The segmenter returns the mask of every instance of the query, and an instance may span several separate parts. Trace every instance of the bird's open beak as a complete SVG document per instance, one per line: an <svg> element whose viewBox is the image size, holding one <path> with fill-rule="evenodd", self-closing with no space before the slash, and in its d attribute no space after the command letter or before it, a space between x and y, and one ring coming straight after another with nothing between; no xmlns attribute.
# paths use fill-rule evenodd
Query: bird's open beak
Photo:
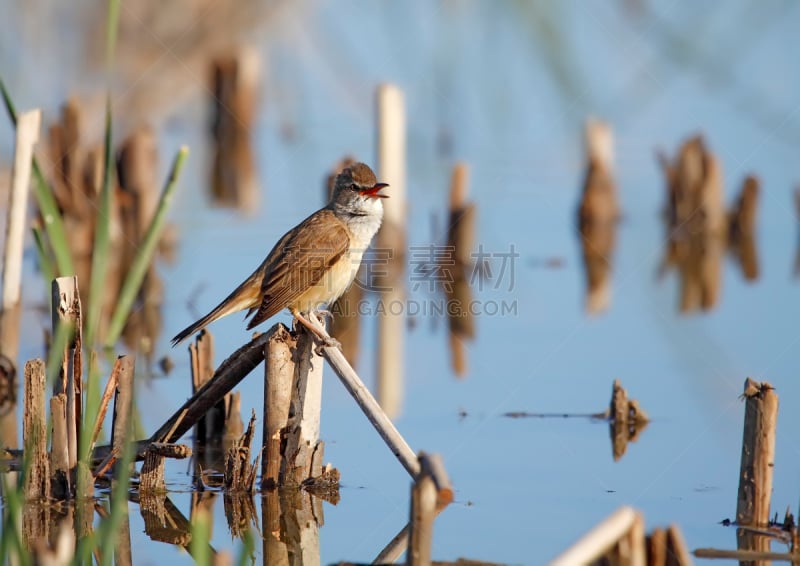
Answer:
<svg viewBox="0 0 800 566"><path fill-rule="evenodd" d="M372 198L388 198L390 195L380 194L378 191L385 187L390 186L386 183L376 183L373 187L365 189L359 192L361 195Z"/></svg>

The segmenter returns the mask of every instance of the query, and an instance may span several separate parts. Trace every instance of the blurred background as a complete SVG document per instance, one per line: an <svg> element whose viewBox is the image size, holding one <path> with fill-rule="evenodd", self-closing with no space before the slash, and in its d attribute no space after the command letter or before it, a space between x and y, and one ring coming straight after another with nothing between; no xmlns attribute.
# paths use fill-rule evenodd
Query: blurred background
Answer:
<svg viewBox="0 0 800 566"><path fill-rule="evenodd" d="M391 413L412 447L441 452L456 490L456 502L436 520L433 555L439 559L467 558L510 563L543 563L620 504L643 508L648 526L677 522L690 546L735 547L735 531L717 524L735 512L743 410L739 398L746 376L771 382L781 395L772 507L780 512L798 502L800 395L798 382L797 221L794 192L800 181L800 75L796 72L798 4L784 1L707 4L620 0L608 3L511 1L361 2L232 2L192 0L122 2L116 60L109 75L105 65L105 7L89 1L9 0L0 7L0 73L19 108L43 108L43 151L48 125L59 121L68 99L79 110L81 145L102 144L104 97L110 88L116 141L147 127L158 153L155 177L160 185L180 144L192 149L170 216L169 245L153 269L160 282L157 320L142 341L125 342L137 356L137 397L141 430L152 431L191 394L186 351L169 349L169 338L212 307L256 267L280 235L325 202L326 178L345 155L376 164L375 88L387 81L404 91L407 120L406 300L422 305L441 299L441 289L413 277L423 249L447 244L451 174L459 161L468 167L468 199L475 211L473 251L483 250L483 266L470 265L470 293L480 307L465 332L441 316L403 311L402 382L392 386ZM322 562L372 560L406 522L409 480L332 374L326 371L321 433L328 458L342 473L341 502L326 506L320 541ZM701 134L700 151L716 164L716 215L725 218L723 242L692 244L676 219L668 165L658 164L657 151L679 172L681 143ZM545 414L602 413L617 377L653 419L622 457L611 449L607 423L581 418L508 418ZM589 116L606 122L611 158L601 161L618 210L599 233L582 217L593 162L584 137ZM41 356L48 292L31 252L26 256L20 360ZM366 384L378 389L374 315L362 318L353 360ZM136 511L130 511L136 563L155 563L167 555L190 564L186 552L146 539ZM757 177L758 197L747 247L734 247L741 191L746 175ZM236 314L212 325L219 361L250 338ZM180 462L169 467L170 497L188 517L192 490L190 467ZM258 370L240 386L242 415L261 414L262 381ZM230 65L243 96L232 98L233 134L221 127L219 106ZM12 153L13 127L5 118L0 121L0 185L5 193ZM212 543L217 549L239 549L217 500Z"/></svg>

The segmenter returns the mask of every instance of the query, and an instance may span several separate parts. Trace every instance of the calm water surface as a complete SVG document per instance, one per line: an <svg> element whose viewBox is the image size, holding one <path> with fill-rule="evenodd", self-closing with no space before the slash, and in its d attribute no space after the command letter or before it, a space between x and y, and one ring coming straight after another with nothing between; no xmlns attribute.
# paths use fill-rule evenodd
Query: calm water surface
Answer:
<svg viewBox="0 0 800 566"><path fill-rule="evenodd" d="M768 4L755 17L742 2L699 9L679 4L664 14L625 15L622 5L604 6L573 2L543 10L564 36L548 44L528 5L481 2L375 5L365 2L344 2L284 10L252 37L264 60L264 84L254 137L260 198L249 215L211 208L206 197L211 153L205 142L206 102L201 90L184 100L159 129L165 157L182 143L190 143L193 153L171 216L181 235L176 263L160 266L166 285L163 334L156 355L172 354L178 366L168 378L138 381L138 401L145 430L153 430L190 394L188 355L168 348L167 339L195 318L186 301L205 312L250 273L282 233L321 204L321 179L332 163L348 152L374 163L373 92L377 83L388 79L405 89L408 114L409 245L418 247L441 241L450 171L456 158L471 164L471 196L479 208L478 241L490 253L519 252L512 277L474 291L476 300L514 303L517 315L478 317L476 339L467 345L469 372L463 380L452 375L445 321L421 316L407 336L404 399L396 424L413 448L441 453L456 490L456 501L436 522L433 556L444 561L459 557L525 564L542 563L622 504L643 509L648 527L677 522L691 547L735 547L735 531L717 523L735 515L743 406L738 399L746 376L770 381L781 396L772 509L780 512L798 502L800 408L797 281L791 277L798 234L791 193L800 178L797 164L800 86L796 69L798 5ZM725 259L718 307L705 314L679 315L676 275L656 279L665 241L659 214L664 195L662 176L653 155L657 146L672 154L685 137L700 130L723 163L727 203L731 201L745 174L755 172L762 180L757 241L762 276L754 283L744 282L732 261ZM342 472L342 501L326 508L320 540L322 562L371 560L407 521L409 479L330 371L325 374L322 434L328 459ZM612 301L607 313L586 316L580 249L573 218L583 171L581 122L588 113L604 117L615 127L617 176L624 217L613 256ZM508 411L588 413L604 410L617 377L654 420L618 463L613 461L606 424L580 419L508 419ZM139 510L132 506L130 517L136 563L154 563L171 554L176 562L190 563L187 553L145 540ZM219 359L248 339L240 316L232 316L212 325ZM186 463L172 463L169 478L175 504L188 516L190 480ZM367 384L374 384L374 319L365 319L359 369ZM258 370L240 386L243 415L262 410L262 374ZM219 549L239 548L227 531L220 497L214 515L213 546ZM33 94L37 80L16 72L15 92ZM35 337L43 316L34 314L25 327ZM22 347L21 358L40 355L31 342ZM431 298L423 286L410 295L419 302ZM560 259L560 267L545 267L550 258ZM25 297L32 306L41 294Z"/></svg>

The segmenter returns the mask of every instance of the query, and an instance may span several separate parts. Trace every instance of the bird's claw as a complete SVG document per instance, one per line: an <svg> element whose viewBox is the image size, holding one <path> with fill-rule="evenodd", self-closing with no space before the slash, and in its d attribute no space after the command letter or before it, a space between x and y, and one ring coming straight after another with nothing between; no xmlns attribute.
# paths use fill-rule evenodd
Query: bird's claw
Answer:
<svg viewBox="0 0 800 566"><path fill-rule="evenodd" d="M320 339L315 349L315 353L318 355L322 355L324 348L332 347L333 348L341 349L341 343L337 340L331 337L321 338Z"/></svg>

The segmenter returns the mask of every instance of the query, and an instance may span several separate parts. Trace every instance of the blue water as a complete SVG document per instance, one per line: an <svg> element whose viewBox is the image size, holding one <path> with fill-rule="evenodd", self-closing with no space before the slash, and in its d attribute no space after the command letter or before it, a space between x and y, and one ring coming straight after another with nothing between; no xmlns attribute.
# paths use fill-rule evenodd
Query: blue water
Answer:
<svg viewBox="0 0 800 566"><path fill-rule="evenodd" d="M178 366L168 378L138 383L145 430L155 429L189 394L188 355L168 348L167 339L195 318L185 304L191 294L199 310L208 310L253 270L277 238L322 203L321 179L332 163L347 153L374 164L373 89L388 80L405 90L408 118L409 245L425 246L443 239L431 230L433 215L444 225L450 169L456 158L469 162L471 197L478 206L478 241L491 253L518 252L512 285L476 290L476 300L515 303L516 316L479 316L476 339L467 345L469 375L457 380L451 371L445 323L422 317L407 337L404 402L396 424L413 448L441 453L456 490L456 502L436 520L433 555L437 559L467 558L526 564L544 563L621 504L642 509L648 527L678 523L690 547L735 547L735 532L716 523L735 514L743 407L738 398L747 375L775 385L781 401L772 509L797 508L800 447L793 434L800 424L797 282L791 277L798 232L791 192L800 178L796 159L800 137L800 85L795 62L800 44L794 25L800 9L791 3L704 5L674 4L656 14L626 12L625 5L573 2L548 4L469 2L378 4L366 2L309 3L280 10L250 38L263 57L263 85L253 138L260 192L258 205L246 215L209 207L204 77L186 74L191 90L166 111L170 120L159 124L162 170L179 144L190 143L192 152L171 216L181 235L177 262L159 267L166 283L163 333L155 355L172 354ZM665 191L653 150L660 146L672 156L681 140L700 131L723 164L727 202L731 201L745 174L755 172L762 181L757 240L762 277L755 283L744 282L731 259L724 260L719 305L707 314L679 315L676 275L656 280L665 238L659 215ZM320 540L322 562L371 560L407 521L409 480L331 372L325 374L322 433L328 459L342 472L342 501L326 508ZM609 311L591 318L584 313L583 274L573 214L584 169L580 125L590 113L614 125L617 176L623 214L613 258L612 301ZM613 461L606 425L581 419L507 419L507 411L590 413L604 410L616 377L654 420L618 463ZM212 325L219 359L249 338L240 316L231 316ZM130 508L136 563L155 563L171 547L144 543L138 509ZM359 372L368 384L374 383L374 328L365 319ZM240 386L244 416L254 407L261 418L262 374L258 370ZM238 550L227 530L220 500L214 515L214 548ZM39 80L13 69L12 91L30 94ZM170 484L184 492L188 484L185 464L171 465ZM157 88L161 70L142 76L138 88ZM188 516L189 494L177 493L172 498ZM546 17L560 36L544 37ZM23 345L21 356L40 355L35 347ZM548 258L561 259L561 267L542 267ZM421 289L412 296L421 301L431 297Z"/></svg>

